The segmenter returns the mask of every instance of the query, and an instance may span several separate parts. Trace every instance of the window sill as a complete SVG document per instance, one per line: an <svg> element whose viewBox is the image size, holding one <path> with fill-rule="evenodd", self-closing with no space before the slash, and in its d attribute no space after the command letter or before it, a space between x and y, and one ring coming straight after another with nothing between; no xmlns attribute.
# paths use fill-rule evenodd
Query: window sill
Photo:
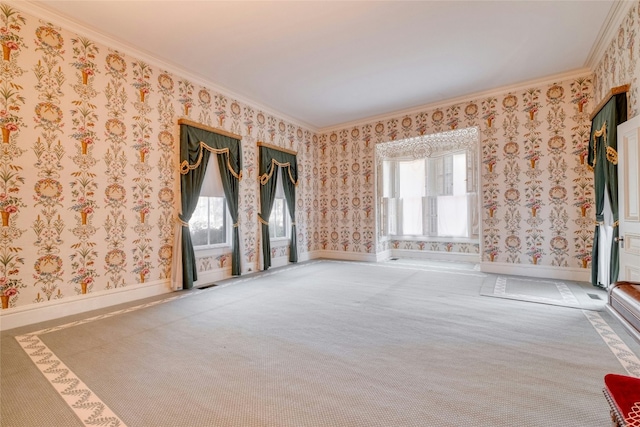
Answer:
<svg viewBox="0 0 640 427"><path fill-rule="evenodd" d="M286 241L289 242L290 240L290 238L288 237L280 237L276 238L270 238L270 242L273 243L281 243Z"/></svg>
<svg viewBox="0 0 640 427"><path fill-rule="evenodd" d="M195 255L199 258L212 256L217 255L228 252L232 249L230 245L226 244L222 245L210 247L194 248Z"/></svg>
<svg viewBox="0 0 640 427"><path fill-rule="evenodd" d="M470 238L452 237L425 236L420 236L410 235L406 236L396 235L391 236L387 236L381 237L381 241L391 241L395 240L402 241L420 241L443 242L464 243L479 244L479 239Z"/></svg>

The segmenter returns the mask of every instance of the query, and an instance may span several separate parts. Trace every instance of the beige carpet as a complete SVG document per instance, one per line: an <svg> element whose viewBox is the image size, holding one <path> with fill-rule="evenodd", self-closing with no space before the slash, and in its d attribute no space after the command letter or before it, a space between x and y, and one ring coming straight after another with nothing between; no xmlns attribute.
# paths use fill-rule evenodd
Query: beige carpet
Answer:
<svg viewBox="0 0 640 427"><path fill-rule="evenodd" d="M223 282L222 286L172 295L170 300L158 299L140 308L123 310L86 320L82 316L54 323L67 325L46 330L51 324L2 333L1 426L58 426L105 425L188 427L202 426L608 426L608 407L601 393L603 375L609 372L624 373L638 364L639 349L606 314L555 306L479 296L486 275L468 266L422 262L373 264L323 261L272 270L263 274ZM624 366L584 313L597 315L631 353Z"/></svg>

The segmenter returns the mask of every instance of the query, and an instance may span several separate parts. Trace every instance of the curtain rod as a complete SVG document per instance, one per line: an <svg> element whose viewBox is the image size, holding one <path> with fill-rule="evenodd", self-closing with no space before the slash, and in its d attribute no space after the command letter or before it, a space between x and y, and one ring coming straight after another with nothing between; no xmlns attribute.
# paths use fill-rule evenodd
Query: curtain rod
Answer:
<svg viewBox="0 0 640 427"><path fill-rule="evenodd" d="M260 146L278 151L279 151L293 155L297 155L297 151L290 150L283 148L270 144L261 141L257 141L257 146L261 147Z"/></svg>
<svg viewBox="0 0 640 427"><path fill-rule="evenodd" d="M611 89L607 95L596 107L590 116L590 120L592 120L608 102L610 99L616 95L628 92L629 88L630 88L630 84L626 84L624 85L618 86Z"/></svg>
<svg viewBox="0 0 640 427"><path fill-rule="evenodd" d="M212 127L196 122L186 119L179 119L178 122L179 125L183 125L182 124L194 127L203 130L229 137L239 140L242 140L242 136L236 134Z"/></svg>

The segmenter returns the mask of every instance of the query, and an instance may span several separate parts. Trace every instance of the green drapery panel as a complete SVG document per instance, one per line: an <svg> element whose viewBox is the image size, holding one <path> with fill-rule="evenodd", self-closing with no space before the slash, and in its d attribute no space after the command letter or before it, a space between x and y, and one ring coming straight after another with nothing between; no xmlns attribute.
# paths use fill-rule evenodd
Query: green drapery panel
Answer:
<svg viewBox="0 0 640 427"><path fill-rule="evenodd" d="M291 235L289 257L290 262L298 262L297 245L297 235L295 218L296 218L295 210L296 206L296 186L298 181L297 176L297 166L295 169L295 178L289 178L287 175L283 174L283 189L288 208L288 210L291 220ZM296 156L293 156L292 164L296 164Z"/></svg>
<svg viewBox="0 0 640 427"><path fill-rule="evenodd" d="M197 278L195 256L188 223L196 207L209 158L212 153L216 154L227 204L233 224L232 237L232 275L240 275L240 255L238 219L239 182L242 178L241 151L241 145L238 139L190 126L185 124L180 124L180 134L181 212L179 216L182 223L182 253L183 289L190 289Z"/></svg>
<svg viewBox="0 0 640 427"><path fill-rule="evenodd" d="M261 226L263 269L267 270L271 265L271 252L268 220L270 216L277 184L277 167L282 168L283 188L292 224L289 257L289 262L297 262L297 236L295 220L295 188L298 183L297 155L260 145L259 175L260 185L260 206L259 219Z"/></svg>
<svg viewBox="0 0 640 427"><path fill-rule="evenodd" d="M592 252L592 263L591 278L593 286L598 286L599 254L598 248L599 244L599 224L603 222L605 187L608 194L614 222L610 266L610 283L615 283L618 277L619 269L619 247L617 241L619 234L618 221L619 217L618 210L617 145L617 126L627 120L627 102L626 93L621 93L614 96L606 103L592 120L589 144L588 165L594 170L594 182L596 218Z"/></svg>

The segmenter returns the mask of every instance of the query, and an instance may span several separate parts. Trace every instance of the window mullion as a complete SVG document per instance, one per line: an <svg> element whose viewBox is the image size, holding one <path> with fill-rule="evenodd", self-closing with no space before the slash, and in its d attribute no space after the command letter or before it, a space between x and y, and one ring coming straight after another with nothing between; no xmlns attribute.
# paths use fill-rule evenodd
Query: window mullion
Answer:
<svg viewBox="0 0 640 427"><path fill-rule="evenodd" d="M401 203L399 194L400 190L399 169L399 163L396 159L392 164L392 175L393 179L392 184L393 198L393 202L395 206L395 215L394 219L395 225L395 235L402 235L402 220L401 222L402 214Z"/></svg>
<svg viewBox="0 0 640 427"><path fill-rule="evenodd" d="M211 197L207 197L207 234L206 232L207 238L207 245L211 245L211 226L212 228L211 219Z"/></svg>

